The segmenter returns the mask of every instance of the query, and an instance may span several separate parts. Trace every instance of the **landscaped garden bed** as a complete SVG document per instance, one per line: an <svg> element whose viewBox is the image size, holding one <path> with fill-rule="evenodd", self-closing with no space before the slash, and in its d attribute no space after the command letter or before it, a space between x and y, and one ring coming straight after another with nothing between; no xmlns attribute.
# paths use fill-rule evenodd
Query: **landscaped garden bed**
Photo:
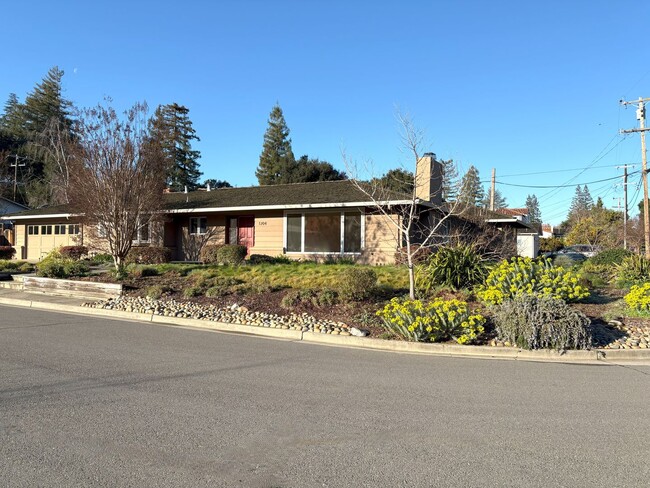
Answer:
<svg viewBox="0 0 650 488"><path fill-rule="evenodd" d="M466 247L457 251L447 247L444 253L433 254L418 270L417 289L420 300L408 300L408 274L405 266L364 266L347 263L319 264L311 262L293 263L282 259L236 265L165 264L149 265L129 265L119 281L111 271L77 279L122 283L126 293L122 299L92 305L97 307L260 326L346 335L354 328L369 332L370 337L428 342L453 342L501 347L568 349L573 348L644 349L650 347L650 316L647 310L650 301L639 296L636 311L623 301L632 283L642 283L650 277L644 275L645 262L599 264L594 258L577 265L554 266L549 261L517 259L488 264ZM49 263L48 268L60 269Z"/></svg>

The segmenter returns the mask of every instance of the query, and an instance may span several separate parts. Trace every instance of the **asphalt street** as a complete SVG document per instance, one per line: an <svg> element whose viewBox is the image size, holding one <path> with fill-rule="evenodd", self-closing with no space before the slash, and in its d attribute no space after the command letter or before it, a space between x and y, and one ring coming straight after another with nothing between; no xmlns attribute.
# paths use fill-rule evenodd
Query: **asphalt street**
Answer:
<svg viewBox="0 0 650 488"><path fill-rule="evenodd" d="M503 486L522 487L641 487L650 484L650 367L579 365L433 357L322 346L311 344L0 306L0 479L3 487L95 486L172 487L222 486L227 487L484 487Z"/></svg>

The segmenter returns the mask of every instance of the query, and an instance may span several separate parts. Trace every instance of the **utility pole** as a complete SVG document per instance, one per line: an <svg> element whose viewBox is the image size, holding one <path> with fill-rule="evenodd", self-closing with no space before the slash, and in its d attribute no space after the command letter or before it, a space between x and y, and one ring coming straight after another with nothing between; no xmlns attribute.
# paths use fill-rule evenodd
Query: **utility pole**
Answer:
<svg viewBox="0 0 650 488"><path fill-rule="evenodd" d="M491 180L490 199L490 211L494 211L495 209L495 187L496 173L496 169L492 168Z"/></svg>
<svg viewBox="0 0 650 488"><path fill-rule="evenodd" d="M620 103L625 106L636 103L637 107L636 116L639 121L639 128L635 129L621 130L621 133L630 133L639 132L641 139L642 165L642 174L644 197L643 196L644 216L644 235L645 257L650 260L650 220L648 194L647 164L646 153L645 131L650 130L645 127L645 102L650 101L650 98L644 98L640 97L635 101L627 101L621 100Z"/></svg>
<svg viewBox="0 0 650 488"><path fill-rule="evenodd" d="M19 164L19 157L16 153L14 156L14 163L10 164L10 167L14 167L15 169L14 175L13 196L13 200L16 201L17 185L18 167L24 167L26 163Z"/></svg>
<svg viewBox="0 0 650 488"><path fill-rule="evenodd" d="M624 249L627 249L627 234L628 212L628 168L632 168L636 165L629 165L625 165L619 166L616 169L623 168L624 172L623 178L624 198L624 206L623 208L624 212L623 245ZM621 206L620 197L619 198L617 210L621 210Z"/></svg>

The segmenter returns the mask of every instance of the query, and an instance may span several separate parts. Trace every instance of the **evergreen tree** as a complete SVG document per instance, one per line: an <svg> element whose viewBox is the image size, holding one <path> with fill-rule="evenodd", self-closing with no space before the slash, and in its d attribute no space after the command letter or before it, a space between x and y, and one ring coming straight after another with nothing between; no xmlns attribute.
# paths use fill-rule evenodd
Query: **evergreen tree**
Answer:
<svg viewBox="0 0 650 488"><path fill-rule="evenodd" d="M506 198L502 195L499 189L495 189L494 206L494 210L500 209L508 207L507 206ZM484 195L482 205L486 209L490 209L490 192L489 188L484 191Z"/></svg>
<svg viewBox="0 0 650 488"><path fill-rule="evenodd" d="M442 199L449 202L455 201L458 195L458 169L452 158L448 160L441 160L443 174L442 187Z"/></svg>
<svg viewBox="0 0 650 488"><path fill-rule="evenodd" d="M592 196L591 196L587 185L584 185L582 192L582 202L583 208L587 211L591 210L594 206L594 202Z"/></svg>
<svg viewBox="0 0 650 488"><path fill-rule="evenodd" d="M402 195L406 198L412 198L414 187L414 174L410 171L399 168L395 169L391 169L380 178L373 178L371 184L384 190L400 195Z"/></svg>
<svg viewBox="0 0 650 488"><path fill-rule="evenodd" d="M264 138L263 150L260 156L259 166L256 171L256 175L260 185L269 185L287 182L296 162L291 146L290 131L286 123L281 107L277 103L271 111L268 122L268 127L265 133Z"/></svg>
<svg viewBox="0 0 650 488"><path fill-rule="evenodd" d="M196 189L199 184L198 180L202 173L199 168L200 151L192 149L192 140L200 141L189 117L189 109L176 103L158 106L149 124L151 139L161 147L166 160L166 169L165 173L166 185L174 191L192 190Z"/></svg>
<svg viewBox="0 0 650 488"><path fill-rule="evenodd" d="M224 180L208 179L206 179L203 183L202 187L206 187L209 185L211 189L230 188L232 188L232 185L228 182Z"/></svg>
<svg viewBox="0 0 650 488"><path fill-rule="evenodd" d="M604 209L604 204L602 199L599 195L598 197L595 206L595 208L601 210L599 209Z"/></svg>
<svg viewBox="0 0 650 488"><path fill-rule="evenodd" d="M295 164L290 166L290 171L287 171L287 175L282 180L286 183L316 182L321 181L333 181L346 179L346 174L337 170L328 162L317 159L310 159L307 155L303 155Z"/></svg>
<svg viewBox="0 0 650 488"><path fill-rule="evenodd" d="M484 196L484 192L481 183L478 170L472 165L463 177L461 181L460 189L458 197L458 201L465 206L476 207L480 206Z"/></svg>
<svg viewBox="0 0 650 488"><path fill-rule="evenodd" d="M8 131L15 144L13 151L24 157L27 164L24 171L22 185L25 189L25 197L30 206L37 207L57 202L53 201L52 182L52 174L55 170L50 151L44 146L43 139L47 131L59 131L68 139L72 138L72 103L63 97L62 82L64 71L55 66L49 70L47 74L25 98L25 102L21 104L13 93L6 104L1 123L3 130Z"/></svg>
<svg viewBox="0 0 650 488"><path fill-rule="evenodd" d="M542 222L541 213L538 200L535 194L527 195L526 203L526 207L528 210L529 223L536 223L541 224Z"/></svg>

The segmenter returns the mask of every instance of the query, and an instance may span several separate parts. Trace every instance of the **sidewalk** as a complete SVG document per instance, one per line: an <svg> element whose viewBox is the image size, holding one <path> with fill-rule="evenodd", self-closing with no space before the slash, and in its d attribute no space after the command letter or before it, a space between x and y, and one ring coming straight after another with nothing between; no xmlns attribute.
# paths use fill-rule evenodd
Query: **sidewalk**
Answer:
<svg viewBox="0 0 650 488"><path fill-rule="evenodd" d="M526 350L512 347L468 346L453 344L434 344L387 340L349 336L340 336L287 330L195 319L171 317L153 314L119 311L82 307L83 303L95 300L28 292L0 288L0 304L45 310L97 316L119 320L132 320L167 326L173 326L258 336L304 342L316 345L322 345L401 353L437 356L491 359L500 359L599 365L650 365L650 349L642 350L572 350L566 351L544 350Z"/></svg>

